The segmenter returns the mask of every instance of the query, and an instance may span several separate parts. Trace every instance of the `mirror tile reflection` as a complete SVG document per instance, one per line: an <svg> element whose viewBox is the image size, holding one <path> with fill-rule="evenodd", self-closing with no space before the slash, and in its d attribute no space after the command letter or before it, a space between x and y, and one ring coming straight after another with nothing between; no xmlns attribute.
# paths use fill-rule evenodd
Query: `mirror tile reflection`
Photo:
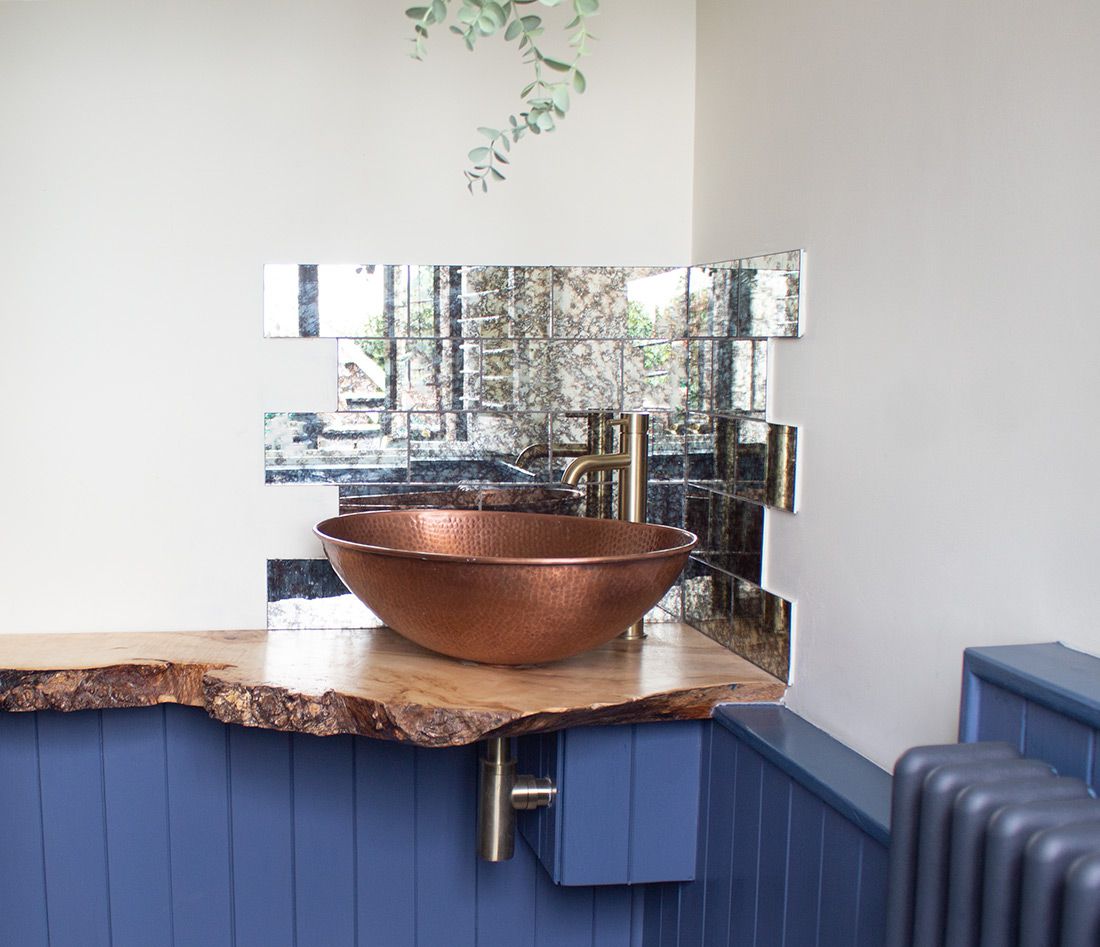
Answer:
<svg viewBox="0 0 1100 947"><path fill-rule="evenodd" d="M686 334L687 270L683 268L634 267L554 267L553 272L553 336L560 337L638 338L657 336L681 337Z"/></svg>
<svg viewBox="0 0 1100 947"><path fill-rule="evenodd" d="M690 335L735 338L795 337L800 334L799 315L799 300L801 273L801 251L779 253L690 268L689 277L688 324Z"/></svg>
<svg viewBox="0 0 1100 947"><path fill-rule="evenodd" d="M692 434L689 438L689 462L688 479L695 485L776 508L793 512L795 508L795 476L797 444L797 428L738 416L693 414L688 418Z"/></svg>
<svg viewBox="0 0 1100 947"><path fill-rule="evenodd" d="M774 637L789 625L790 604L760 589L764 507L793 511L796 428L766 422L768 339L798 335L802 253L795 251L694 267L324 264L272 264L264 269L264 332L269 337L327 337L337 339L337 411L315 413L272 413L265 416L265 475L267 482L339 484L341 510L423 502L464 504L492 489L492 503L527 503L525 509L612 516L615 488L607 481L566 497L554 494L567 461L589 450L590 414L640 410L650 413L649 519L694 530L701 540L692 569L658 607L677 617L690 613L728 646L776 673L786 660ZM326 623L331 628L366 619L342 615L339 590L330 589L324 566L284 566L282 572L326 592L314 596L270 589L282 604L269 616L272 623Z"/></svg>
<svg viewBox="0 0 1100 947"><path fill-rule="evenodd" d="M764 508L757 504L692 485L686 493L685 528L699 536L699 542L693 553L697 558L716 568L758 584L761 580L764 533Z"/></svg>
<svg viewBox="0 0 1100 947"><path fill-rule="evenodd" d="M685 621L719 643L741 655L782 680L787 680L789 673L792 608L790 602L763 589L759 585L728 575L692 557L681 579L681 586Z"/></svg>

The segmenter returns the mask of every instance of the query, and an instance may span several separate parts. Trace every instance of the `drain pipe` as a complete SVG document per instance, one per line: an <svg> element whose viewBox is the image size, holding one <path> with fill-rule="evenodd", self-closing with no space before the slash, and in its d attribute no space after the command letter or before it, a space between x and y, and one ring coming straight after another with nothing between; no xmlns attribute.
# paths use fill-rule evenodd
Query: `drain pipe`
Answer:
<svg viewBox="0 0 1100 947"><path fill-rule="evenodd" d="M482 751L479 762L478 823L478 854L484 860L497 863L512 858L514 853L516 810L531 810L552 805L558 791L551 778L526 775L516 776L516 761L511 749L511 741L506 738L492 738L482 742Z"/></svg>

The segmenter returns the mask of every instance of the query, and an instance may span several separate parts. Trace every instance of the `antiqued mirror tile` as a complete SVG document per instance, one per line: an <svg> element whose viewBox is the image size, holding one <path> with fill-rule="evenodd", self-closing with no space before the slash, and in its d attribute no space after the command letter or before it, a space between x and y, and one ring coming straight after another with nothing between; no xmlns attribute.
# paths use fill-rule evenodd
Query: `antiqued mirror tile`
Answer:
<svg viewBox="0 0 1100 947"><path fill-rule="evenodd" d="M650 411L650 439L649 472L650 479L656 481L683 481L685 476L684 457L685 448L684 431L685 415L681 412L672 412Z"/></svg>
<svg viewBox="0 0 1100 947"><path fill-rule="evenodd" d="M266 337L345 337L392 336L403 333L407 317L402 287L408 282L408 267L376 264L268 264L264 269L264 328Z"/></svg>
<svg viewBox="0 0 1100 947"><path fill-rule="evenodd" d="M714 373L714 342L710 340L692 340L687 342L687 364L686 405L688 411L713 411Z"/></svg>
<svg viewBox="0 0 1100 947"><path fill-rule="evenodd" d="M732 335L739 337L794 337L799 335L800 250L742 259L739 263L734 325Z"/></svg>
<svg viewBox="0 0 1100 947"><path fill-rule="evenodd" d="M627 411L660 410L681 412L686 409L687 393L687 342L647 339L625 342L623 352L623 408Z"/></svg>
<svg viewBox="0 0 1100 947"><path fill-rule="evenodd" d="M732 340L724 339L714 341L714 373L713 410L723 412L736 412L757 416L762 419L765 415L767 390L767 340Z"/></svg>
<svg viewBox="0 0 1100 947"><path fill-rule="evenodd" d="M685 528L699 536L699 542L692 554L708 564L739 577L758 583L761 579L764 526L764 507L733 497L693 486L687 492L685 512Z"/></svg>
<svg viewBox="0 0 1100 947"><path fill-rule="evenodd" d="M583 340L552 340L549 344L549 352L552 383L550 394L550 407L556 411L619 410L622 403L622 357L623 343L617 340L587 339Z"/></svg>
<svg viewBox="0 0 1100 947"><path fill-rule="evenodd" d="M296 560L268 560L267 627L272 630L295 629L350 629L380 627L384 624L353 595L349 593L325 559L300 559Z"/></svg>
<svg viewBox="0 0 1100 947"><path fill-rule="evenodd" d="M791 602L764 590L756 584L725 574L692 557L681 579L685 621L719 643L784 681L789 679L791 619Z"/></svg>
<svg viewBox="0 0 1100 947"><path fill-rule="evenodd" d="M337 343L337 374L338 406L340 411L381 410L396 407L395 364L397 353L397 342L391 339L339 339Z"/></svg>
<svg viewBox="0 0 1100 947"><path fill-rule="evenodd" d="M670 621L683 622L683 596L679 578L669 589L658 603L645 617L646 622L665 622Z"/></svg>
<svg viewBox="0 0 1100 947"><path fill-rule="evenodd" d="M688 317L687 334L692 336L713 337L726 337L732 334L734 324L733 313L736 297L737 260L709 265L691 267L688 276Z"/></svg>
<svg viewBox="0 0 1100 947"><path fill-rule="evenodd" d="M551 267L466 266L462 268L462 300L461 332L464 337L493 338L544 338L549 335L551 306Z"/></svg>
<svg viewBox="0 0 1100 947"><path fill-rule="evenodd" d="M479 403L480 392L481 353L477 342L445 339L403 339L397 341L396 378L395 386L399 407L411 410L458 410L475 407Z"/></svg>
<svg viewBox="0 0 1100 947"><path fill-rule="evenodd" d="M647 491L647 522L682 528L685 520L685 485L681 482L650 482Z"/></svg>
<svg viewBox="0 0 1100 947"><path fill-rule="evenodd" d="M398 298L397 310L407 312L407 322L403 325L398 321L397 333L408 337L439 337L456 335L451 324L450 302L453 286L456 310L459 288L453 274L458 273L458 268L427 265L410 265L408 269L407 283L401 287L404 295ZM403 311L400 304L403 300L405 304Z"/></svg>
<svg viewBox="0 0 1100 947"><path fill-rule="evenodd" d="M557 338L614 338L660 336L678 337L684 334L686 326L686 268L627 267L553 267L553 306L552 333Z"/></svg>
<svg viewBox="0 0 1100 947"><path fill-rule="evenodd" d="M484 337L481 341L481 379L480 408L492 410L536 410L548 408L554 400L555 383L551 366L549 344L542 340Z"/></svg>
<svg viewBox="0 0 1100 947"><path fill-rule="evenodd" d="M731 650L784 681L789 679L791 626L792 622L792 607L789 601L766 591L755 584L738 579L734 580L732 614L733 632Z"/></svg>
<svg viewBox="0 0 1100 947"><path fill-rule="evenodd" d="M626 290L627 303L626 324L626 335L632 338L681 338L687 334L687 268L656 270L638 268L627 271Z"/></svg>
<svg viewBox="0 0 1100 947"><path fill-rule="evenodd" d="M428 483L454 483L477 482L512 483L546 482L549 477L548 457L536 457L522 467L515 463L524 449L533 444L543 444L549 442L549 417L541 413L500 413L480 412L410 412L410 480Z"/></svg>
<svg viewBox="0 0 1100 947"><path fill-rule="evenodd" d="M732 613L734 577L712 568L692 556L681 577L682 598L685 622L732 651L733 628Z"/></svg>
<svg viewBox="0 0 1100 947"><path fill-rule="evenodd" d="M797 428L742 417L719 415L709 416L691 415L694 434L689 439L691 460L689 464L688 479L700 486L769 506L790 511L794 510L797 437Z"/></svg>
<svg viewBox="0 0 1100 947"><path fill-rule="evenodd" d="M265 415L265 478L268 483L344 483L399 482L407 479L408 463L408 445L406 417L403 413L362 411L322 413L269 413Z"/></svg>

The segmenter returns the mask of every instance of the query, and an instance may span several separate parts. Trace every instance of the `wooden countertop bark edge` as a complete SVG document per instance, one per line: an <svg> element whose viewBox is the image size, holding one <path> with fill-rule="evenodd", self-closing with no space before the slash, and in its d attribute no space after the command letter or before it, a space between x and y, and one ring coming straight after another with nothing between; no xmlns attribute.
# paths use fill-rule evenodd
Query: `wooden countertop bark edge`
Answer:
<svg viewBox="0 0 1100 947"><path fill-rule="evenodd" d="M343 693L328 688L314 693L272 682L246 682L235 678L233 665L157 659L144 659L102 666L49 669L0 669L0 712L71 711L145 707L171 703L201 708L214 719L224 723L321 736L348 734L408 743L424 747L454 747L488 738L551 731L570 727L709 718L719 703L776 701L784 695L787 686L778 680L735 682L661 691L604 703L525 710L499 708L432 705Z"/></svg>

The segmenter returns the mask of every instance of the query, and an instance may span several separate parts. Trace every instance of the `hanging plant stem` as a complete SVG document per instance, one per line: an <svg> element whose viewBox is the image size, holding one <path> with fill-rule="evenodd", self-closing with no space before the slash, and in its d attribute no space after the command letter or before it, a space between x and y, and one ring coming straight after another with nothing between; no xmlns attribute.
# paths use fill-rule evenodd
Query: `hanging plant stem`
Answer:
<svg viewBox="0 0 1100 947"><path fill-rule="evenodd" d="M413 59L424 59L429 27L446 23L455 5L458 9L449 31L462 37L471 52L479 39L502 33L506 42L515 42L524 62L532 67L533 78L519 93L527 109L511 115L501 128L482 126L477 129L488 143L471 149L468 155L471 165L464 173L468 189L473 193L475 186L487 192L489 180L504 181L506 176L500 167L508 165L511 146L529 132L534 135L552 132L570 109L570 92L584 93L588 82L578 66L581 59L589 54L589 42L596 38L588 31L588 19L598 13L600 0L569 0L574 16L565 27L571 54L563 58L552 58L544 53L537 39L545 33L542 17L522 10L536 3L549 7L562 6L565 0L431 0L430 5L410 7L405 14L414 21Z"/></svg>

